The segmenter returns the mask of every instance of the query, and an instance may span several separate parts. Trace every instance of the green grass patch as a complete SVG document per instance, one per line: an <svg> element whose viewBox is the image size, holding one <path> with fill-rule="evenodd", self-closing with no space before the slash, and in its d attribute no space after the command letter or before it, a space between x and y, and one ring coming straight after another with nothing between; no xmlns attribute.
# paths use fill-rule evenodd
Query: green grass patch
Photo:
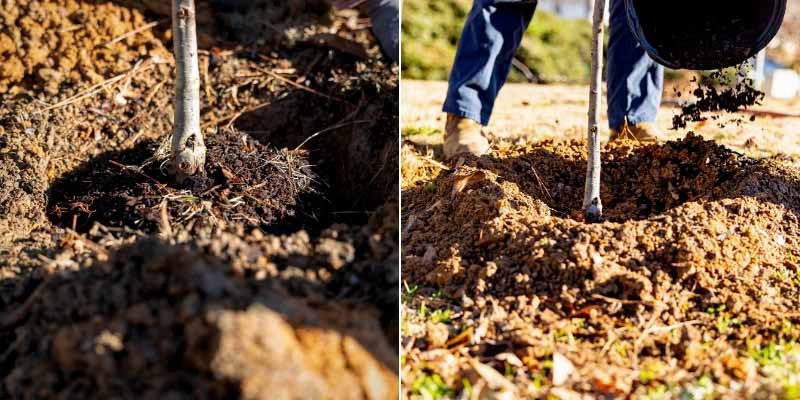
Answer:
<svg viewBox="0 0 800 400"><path fill-rule="evenodd" d="M543 372L538 372L532 376L531 381L534 389L538 391L543 389L547 385L549 384L549 379L547 375Z"/></svg>
<svg viewBox="0 0 800 400"><path fill-rule="evenodd" d="M762 374L767 377L768 385L773 388L777 388L780 393L776 393L776 398L787 399L800 399L800 359L800 345L792 341L782 341L775 343L771 343L761 346L751 346L746 354L760 365Z"/></svg>
<svg viewBox="0 0 800 400"><path fill-rule="evenodd" d="M715 383L709 375L703 375L703 376L683 390L680 396L681 399L692 400L701 400L715 398Z"/></svg>
<svg viewBox="0 0 800 400"><path fill-rule="evenodd" d="M410 284L406 281L403 281L402 302L407 303L421 290L421 286L415 283Z"/></svg>
<svg viewBox="0 0 800 400"><path fill-rule="evenodd" d="M431 322L436 323L442 323L449 324L452 314L452 310L436 310L431 313L430 318Z"/></svg>
<svg viewBox="0 0 800 400"><path fill-rule="evenodd" d="M662 367L661 363L657 361L652 361L644 364L640 370L639 375L639 381L644 384L647 384L659 378Z"/></svg>
<svg viewBox="0 0 800 400"><path fill-rule="evenodd" d="M456 394L454 389L445 384L444 380L437 374L421 374L412 384L412 394L420 395L427 399L432 399L436 400L440 399L451 398Z"/></svg>
<svg viewBox="0 0 800 400"><path fill-rule="evenodd" d="M646 391L642 398L644 400L665 400L672 399L676 396L669 388L667 385L662 384L654 387L649 387Z"/></svg>
<svg viewBox="0 0 800 400"><path fill-rule="evenodd" d="M462 385L464 389L464 393L466 396L466 398L472 398L473 390L473 389L472 385L469 379L463 377L462 381Z"/></svg>
<svg viewBox="0 0 800 400"><path fill-rule="evenodd" d="M800 346L792 342L782 342L776 343L772 342L764 346L754 346L748 349L748 356L756 361L760 365L763 367L773 365L780 365L785 364L789 354L796 352L800 353Z"/></svg>
<svg viewBox="0 0 800 400"><path fill-rule="evenodd" d="M448 309L443 309L429 310L424 302L417 312L421 320L425 321L429 321L435 323L442 323L449 324L452 316L452 311Z"/></svg>
<svg viewBox="0 0 800 400"><path fill-rule="evenodd" d="M434 136L443 134L441 130L436 128L429 127L423 126L408 126L403 128L401 132L401 137L406 138L416 136Z"/></svg>
<svg viewBox="0 0 800 400"><path fill-rule="evenodd" d="M741 325L741 320L732 316L726 312L726 305L720 305L715 307L709 307L706 312L711 315L716 317L714 323L716 330L721 334L726 334L730 333L732 328Z"/></svg>

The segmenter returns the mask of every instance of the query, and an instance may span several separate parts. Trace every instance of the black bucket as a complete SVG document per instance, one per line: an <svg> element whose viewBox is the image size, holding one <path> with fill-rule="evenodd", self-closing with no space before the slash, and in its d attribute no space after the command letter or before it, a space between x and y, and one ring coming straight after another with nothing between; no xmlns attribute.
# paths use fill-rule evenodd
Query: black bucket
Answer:
<svg viewBox="0 0 800 400"><path fill-rule="evenodd" d="M628 21L635 37L655 61L673 69L712 70L740 64L766 47L779 30L785 14L787 0L682 0L670 1L648 0L625 0Z"/></svg>

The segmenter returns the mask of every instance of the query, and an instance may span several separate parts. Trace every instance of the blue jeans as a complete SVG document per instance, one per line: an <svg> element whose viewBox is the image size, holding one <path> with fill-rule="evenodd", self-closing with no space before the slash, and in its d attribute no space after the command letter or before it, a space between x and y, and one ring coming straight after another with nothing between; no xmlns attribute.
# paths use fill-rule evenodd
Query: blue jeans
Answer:
<svg viewBox="0 0 800 400"><path fill-rule="evenodd" d="M399 14L399 0L366 0L367 8L370 18L373 32L380 44L382 49L392 62L397 63L399 59L399 33L400 29Z"/></svg>
<svg viewBox="0 0 800 400"><path fill-rule="evenodd" d="M488 124L497 95L506 80L511 68L513 57L533 16L537 5L535 0L474 0L460 39L454 65L450 75L448 94L442 111L475 120L484 125ZM611 0L610 29L608 56L607 94L609 127L620 128L627 117L628 123L654 122L661 102L664 68L653 61L630 33L623 0Z"/></svg>

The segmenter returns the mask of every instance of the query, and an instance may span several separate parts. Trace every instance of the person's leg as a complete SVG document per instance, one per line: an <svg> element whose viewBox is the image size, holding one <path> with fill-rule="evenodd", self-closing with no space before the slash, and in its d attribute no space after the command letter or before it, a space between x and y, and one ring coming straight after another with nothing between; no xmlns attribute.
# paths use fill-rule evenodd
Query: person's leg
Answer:
<svg viewBox="0 0 800 400"><path fill-rule="evenodd" d="M373 31L383 50L392 62L396 63L399 59L399 32L400 28L399 19L399 11L398 0L366 0L367 8Z"/></svg>
<svg viewBox="0 0 800 400"><path fill-rule="evenodd" d="M497 94L505 82L510 71L513 58L521 42L523 35L533 16L536 6L536 1L474 0L473 7L469 14L460 39L449 81L449 87L443 111L452 115L471 119L484 125L488 124Z"/></svg>
<svg viewBox="0 0 800 400"><path fill-rule="evenodd" d="M626 118L630 125L646 124L655 122L658 110L660 106L663 90L664 68L651 59L634 37L628 24L625 7L623 0L611 0L610 25L610 33L608 53L608 72L607 81L608 89L607 93L609 126L612 130L619 129L624 125Z"/></svg>

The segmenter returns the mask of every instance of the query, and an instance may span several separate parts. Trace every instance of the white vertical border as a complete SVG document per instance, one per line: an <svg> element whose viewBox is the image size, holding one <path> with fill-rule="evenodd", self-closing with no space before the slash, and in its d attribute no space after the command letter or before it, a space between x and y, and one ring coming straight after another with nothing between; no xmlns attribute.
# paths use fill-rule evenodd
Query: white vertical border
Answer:
<svg viewBox="0 0 800 400"><path fill-rule="evenodd" d="M398 0L399 17L398 31L399 52L398 59L398 86L397 133L398 141L397 152L398 158L397 173L398 207L397 205L398 237L398 284L397 291L398 301L397 305L398 329L397 343L398 355L397 376L398 400L402 400L403 387L402 386L402 358L403 354L402 339L402 299L403 275L402 267L403 263L403 236L402 205L403 201L402 194L402 148L403 144L402 129L402 115L403 111L402 100L402 74L403 66L402 62L403 56L403 16L404 0Z"/></svg>

